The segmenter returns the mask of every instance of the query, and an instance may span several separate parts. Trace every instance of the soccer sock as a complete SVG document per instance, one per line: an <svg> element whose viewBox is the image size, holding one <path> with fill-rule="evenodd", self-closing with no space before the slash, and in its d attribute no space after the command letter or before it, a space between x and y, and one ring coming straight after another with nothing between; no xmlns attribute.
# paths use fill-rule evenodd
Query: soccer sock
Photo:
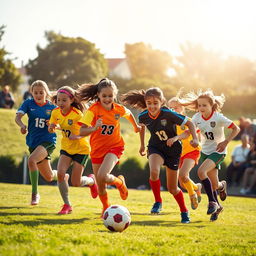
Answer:
<svg viewBox="0 0 256 256"><path fill-rule="evenodd" d="M84 186L89 185L89 186L94 184L94 179L90 177L84 176L82 176L81 179L81 185L79 186Z"/></svg>
<svg viewBox="0 0 256 256"><path fill-rule="evenodd" d="M66 181L65 180L61 182L58 182L58 185L61 196L65 204L70 205L68 193L69 187Z"/></svg>
<svg viewBox="0 0 256 256"><path fill-rule="evenodd" d="M211 181L210 182L209 178L205 178L207 179L202 180L202 183L204 187L206 193L208 197L209 202L212 201L216 202L215 198L214 197L212 188Z"/></svg>
<svg viewBox="0 0 256 256"><path fill-rule="evenodd" d="M38 193L38 187L39 171L37 170L33 170L35 171L29 171L30 180L32 187L32 193Z"/></svg>
<svg viewBox="0 0 256 256"><path fill-rule="evenodd" d="M57 181L57 170L52 170L52 174L53 176L52 180L55 181Z"/></svg>
<svg viewBox="0 0 256 256"><path fill-rule="evenodd" d="M154 181L150 179L149 178L149 182L155 198L155 202L159 202L162 203L161 193L160 189L161 187L161 183L160 179L159 179L155 181Z"/></svg>
<svg viewBox="0 0 256 256"><path fill-rule="evenodd" d="M184 198L182 190L180 190L180 192L174 196L174 197L178 204L180 209L180 212L188 212L188 209L186 207Z"/></svg>
<svg viewBox="0 0 256 256"><path fill-rule="evenodd" d="M193 180L190 179L191 182L193 186L194 191L198 190L198 188L197 184L194 183Z"/></svg>
<svg viewBox="0 0 256 256"><path fill-rule="evenodd" d="M113 176L114 178L114 179L111 183L107 183L110 185L114 185L118 188L119 187L123 184L122 180L117 177Z"/></svg>
<svg viewBox="0 0 256 256"><path fill-rule="evenodd" d="M214 190L213 193L215 199L218 204L219 205L220 205L218 199L218 195L216 190Z"/></svg>
<svg viewBox="0 0 256 256"><path fill-rule="evenodd" d="M110 205L108 199L108 193L107 193L103 195L99 195L99 197L101 201L103 206L103 210L106 210Z"/></svg>
<svg viewBox="0 0 256 256"><path fill-rule="evenodd" d="M183 184L187 191L190 197L191 196L194 194L195 194L195 192L193 186L193 185L190 179L185 183L183 183Z"/></svg>

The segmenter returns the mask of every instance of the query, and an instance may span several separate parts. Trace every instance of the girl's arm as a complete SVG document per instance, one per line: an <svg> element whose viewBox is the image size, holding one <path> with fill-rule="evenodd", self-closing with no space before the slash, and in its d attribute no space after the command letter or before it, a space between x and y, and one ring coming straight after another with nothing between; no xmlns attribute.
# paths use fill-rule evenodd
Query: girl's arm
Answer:
<svg viewBox="0 0 256 256"><path fill-rule="evenodd" d="M217 145L217 149L216 150L217 152L221 152L224 151L230 141L234 138L235 138L238 133L239 133L240 129L237 125L233 123L231 127L229 128L232 129L231 133L229 134L225 140Z"/></svg>
<svg viewBox="0 0 256 256"><path fill-rule="evenodd" d="M80 136L87 136L94 132L95 131L100 127L102 126L102 120L100 117L96 122L95 126L93 127L88 127L87 125L83 124L80 129Z"/></svg>
<svg viewBox="0 0 256 256"><path fill-rule="evenodd" d="M195 126L192 121L188 120L185 125L188 126L190 134L191 134L193 138L190 142L190 143L193 147L197 147L199 145L198 138L196 133L196 129Z"/></svg>
<svg viewBox="0 0 256 256"><path fill-rule="evenodd" d="M16 124L20 127L20 130L22 134L26 134L27 130L27 129L26 125L21 121L23 120L21 120L24 115L25 114L19 113L17 113L15 119Z"/></svg>
<svg viewBox="0 0 256 256"><path fill-rule="evenodd" d="M140 136L140 148L139 152L141 156L145 156L146 155L145 148L145 126L143 126L145 125L141 126L141 128L139 132Z"/></svg>
<svg viewBox="0 0 256 256"><path fill-rule="evenodd" d="M187 130L185 131L179 135L173 137L168 139L167 142L167 146L171 147L175 141L176 142L178 140L182 140L186 139L190 136L190 132Z"/></svg>
<svg viewBox="0 0 256 256"><path fill-rule="evenodd" d="M134 130L137 134L137 132L140 132L141 128L142 127L138 125L132 113L129 113L131 114L126 117L125 118L133 125L134 129Z"/></svg>

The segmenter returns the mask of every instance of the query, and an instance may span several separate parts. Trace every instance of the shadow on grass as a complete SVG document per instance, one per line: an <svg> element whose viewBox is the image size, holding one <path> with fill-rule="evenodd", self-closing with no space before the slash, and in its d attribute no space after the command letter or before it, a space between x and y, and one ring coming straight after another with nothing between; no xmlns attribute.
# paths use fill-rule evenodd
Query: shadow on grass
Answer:
<svg viewBox="0 0 256 256"><path fill-rule="evenodd" d="M52 216L55 214L51 213L26 213L14 212L16 213L10 212L0 212L0 216L13 216L17 215L18 216L48 216L46 215L50 216Z"/></svg>
<svg viewBox="0 0 256 256"><path fill-rule="evenodd" d="M0 223L0 224L9 225L16 225L21 224L25 226L34 227L32 226L47 225L55 225L66 224L64 225L73 224L77 224L82 223L87 220L89 219L87 218L83 218L79 219L39 219L28 221L13 221L9 223L1 222Z"/></svg>
<svg viewBox="0 0 256 256"><path fill-rule="evenodd" d="M23 207L13 206L7 207L3 206L5 207L0 207L0 210L4 209L2 210L9 209L26 209L29 207Z"/></svg>

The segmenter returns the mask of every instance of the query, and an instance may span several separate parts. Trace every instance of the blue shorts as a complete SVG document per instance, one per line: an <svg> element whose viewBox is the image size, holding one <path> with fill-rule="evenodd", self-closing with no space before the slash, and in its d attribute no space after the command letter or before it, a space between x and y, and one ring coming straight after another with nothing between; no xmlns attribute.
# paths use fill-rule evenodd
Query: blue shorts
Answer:
<svg viewBox="0 0 256 256"><path fill-rule="evenodd" d="M150 146L148 146L148 157L152 154L157 154L161 156L163 158L164 162L164 166L165 166L172 170L178 170L179 166L180 154L174 155L169 155L164 152L161 151L154 147Z"/></svg>

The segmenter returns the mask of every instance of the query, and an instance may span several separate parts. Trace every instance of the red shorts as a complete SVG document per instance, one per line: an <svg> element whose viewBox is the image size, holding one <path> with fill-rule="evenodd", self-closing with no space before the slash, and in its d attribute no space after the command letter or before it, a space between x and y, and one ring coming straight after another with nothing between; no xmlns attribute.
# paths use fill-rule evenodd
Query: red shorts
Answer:
<svg viewBox="0 0 256 256"><path fill-rule="evenodd" d="M184 159L193 159L195 161L195 165L199 163L198 162L200 157L200 152L199 150L196 150L192 151L186 154L180 158L179 167L180 168L182 166Z"/></svg>
<svg viewBox="0 0 256 256"><path fill-rule="evenodd" d="M97 158L93 158L91 155L91 162L94 164L101 164L103 161L105 157L108 153L111 153L116 155L119 160L122 155L124 150L124 149L123 145L122 147L119 147L111 148L107 151L103 157Z"/></svg>

